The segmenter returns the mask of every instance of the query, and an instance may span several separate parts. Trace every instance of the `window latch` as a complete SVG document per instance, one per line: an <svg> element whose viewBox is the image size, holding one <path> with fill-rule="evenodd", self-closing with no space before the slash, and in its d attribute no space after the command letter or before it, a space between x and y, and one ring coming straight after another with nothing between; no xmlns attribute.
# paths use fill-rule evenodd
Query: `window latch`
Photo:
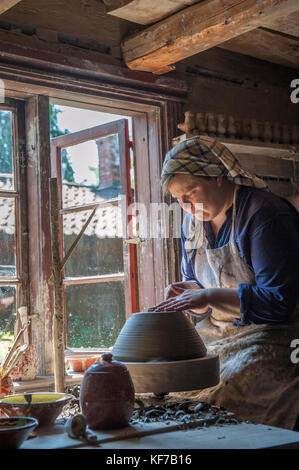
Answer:
<svg viewBox="0 0 299 470"><path fill-rule="evenodd" d="M144 239L140 238L141 237L135 237L137 238L125 239L124 238L123 243L127 245L132 244L141 244L146 242L148 240Z"/></svg>

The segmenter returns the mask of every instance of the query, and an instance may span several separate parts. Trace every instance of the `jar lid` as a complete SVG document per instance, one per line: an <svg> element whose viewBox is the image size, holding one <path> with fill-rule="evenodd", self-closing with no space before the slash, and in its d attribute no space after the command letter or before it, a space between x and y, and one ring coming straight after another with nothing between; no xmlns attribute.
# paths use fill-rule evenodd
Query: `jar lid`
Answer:
<svg viewBox="0 0 299 470"><path fill-rule="evenodd" d="M126 366L121 362L114 360L113 359L113 355L110 353L103 353L101 356L101 361L93 364L88 368L86 372L91 373L121 373L128 372L128 370Z"/></svg>

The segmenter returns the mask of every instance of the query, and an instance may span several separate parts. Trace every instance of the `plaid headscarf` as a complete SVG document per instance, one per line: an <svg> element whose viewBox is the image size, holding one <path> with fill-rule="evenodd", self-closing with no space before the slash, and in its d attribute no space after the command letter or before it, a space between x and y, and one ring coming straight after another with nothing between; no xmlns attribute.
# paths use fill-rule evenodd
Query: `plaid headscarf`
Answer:
<svg viewBox="0 0 299 470"><path fill-rule="evenodd" d="M243 169L235 155L224 145L211 137L205 136L197 136L188 139L178 144L167 153L164 161L161 176L162 185L167 176L179 174L190 174L195 176L224 177L240 185L250 186L261 189L269 189L263 180Z"/></svg>

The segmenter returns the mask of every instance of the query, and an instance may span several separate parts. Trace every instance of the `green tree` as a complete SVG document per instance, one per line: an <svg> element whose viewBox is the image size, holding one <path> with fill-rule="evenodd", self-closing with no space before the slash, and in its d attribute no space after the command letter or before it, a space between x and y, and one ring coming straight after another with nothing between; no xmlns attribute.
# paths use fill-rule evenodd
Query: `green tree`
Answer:
<svg viewBox="0 0 299 470"><path fill-rule="evenodd" d="M10 111L0 110L0 174L3 173L12 174L13 170L12 147L12 115ZM70 133L67 129L61 130L58 124L58 115L62 110L57 109L54 104L50 104L49 112L50 122L50 137L52 138ZM62 149L62 173L63 181L74 182L74 172L66 149Z"/></svg>
<svg viewBox="0 0 299 470"><path fill-rule="evenodd" d="M61 130L58 124L58 114L62 112L62 111L56 108L54 104L50 104L49 112L50 120L50 137L52 138L67 134L70 134L68 129ZM61 153L62 175L62 180L65 182L74 182L74 171L69 157L67 153L67 149L63 148Z"/></svg>
<svg viewBox="0 0 299 470"><path fill-rule="evenodd" d="M13 169L12 150L12 117L11 112L2 110L0 110L0 173L12 174Z"/></svg>

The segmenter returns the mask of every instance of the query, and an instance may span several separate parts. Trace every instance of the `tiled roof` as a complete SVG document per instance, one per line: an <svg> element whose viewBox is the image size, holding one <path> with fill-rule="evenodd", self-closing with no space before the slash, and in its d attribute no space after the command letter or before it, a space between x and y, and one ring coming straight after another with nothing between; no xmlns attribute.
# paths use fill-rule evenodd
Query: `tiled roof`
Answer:
<svg viewBox="0 0 299 470"><path fill-rule="evenodd" d="M118 219L119 210L117 206L107 206L109 207L98 208L84 233L89 236L94 235L100 238L105 237L121 237L122 233L118 231L118 225L121 225ZM100 202L106 200L98 195L91 188L77 185L69 184L63 185L63 191L64 207L68 207ZM0 198L0 232L10 235L14 234L14 198ZM65 235L78 235L85 222L91 213L91 209L87 211L83 211L70 213L63 216L64 231Z"/></svg>
<svg viewBox="0 0 299 470"><path fill-rule="evenodd" d="M12 235L15 233L14 210L14 199L12 198L4 198L0 197L0 233L3 232L8 235Z"/></svg>
<svg viewBox="0 0 299 470"><path fill-rule="evenodd" d="M119 222L118 219L119 210L117 206L112 206L102 207L104 208L98 207L92 219L84 233L89 236L94 235L100 238L105 237L121 237L122 233L118 229ZM76 206L102 202L106 201L106 199L100 196L96 191L89 187L69 183L63 185L63 195L64 207ZM87 211L73 212L63 216L64 235L77 235L88 218L91 213L91 209Z"/></svg>

